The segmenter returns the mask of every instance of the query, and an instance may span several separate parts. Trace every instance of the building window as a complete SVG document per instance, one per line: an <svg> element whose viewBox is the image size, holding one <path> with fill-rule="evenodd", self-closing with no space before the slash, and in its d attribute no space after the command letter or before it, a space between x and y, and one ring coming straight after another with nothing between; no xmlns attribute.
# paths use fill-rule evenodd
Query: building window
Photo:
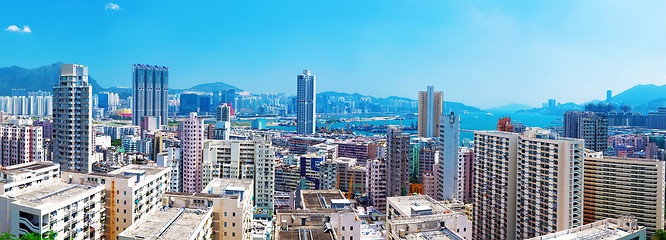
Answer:
<svg viewBox="0 0 666 240"><path fill-rule="evenodd" d="M345 227L343 225L341 230L344 231L345 229Z"/></svg>
<svg viewBox="0 0 666 240"><path fill-rule="evenodd" d="M224 212L224 216L227 216L227 212Z"/></svg>
<svg viewBox="0 0 666 240"><path fill-rule="evenodd" d="M224 227L227 227L227 222L224 222Z"/></svg>

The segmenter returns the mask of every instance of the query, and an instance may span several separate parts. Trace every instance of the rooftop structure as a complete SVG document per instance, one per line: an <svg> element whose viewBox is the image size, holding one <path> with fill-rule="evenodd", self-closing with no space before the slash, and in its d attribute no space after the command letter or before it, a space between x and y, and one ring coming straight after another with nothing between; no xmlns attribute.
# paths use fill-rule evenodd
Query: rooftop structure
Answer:
<svg viewBox="0 0 666 240"><path fill-rule="evenodd" d="M426 195L418 195L416 196L409 196L391 197L387 198L387 239L444 239L459 240L472 238L472 225L463 211L456 210L451 206L436 201L432 198ZM463 205L458 202L453 202L452 205Z"/></svg>
<svg viewBox="0 0 666 240"><path fill-rule="evenodd" d="M210 239L210 235L213 233L211 228L212 216L212 208L207 210L179 208L167 208L153 213L143 221L134 224L118 235L118 240L131 240L140 239L151 240L156 239L167 240L200 239Z"/></svg>
<svg viewBox="0 0 666 240"><path fill-rule="evenodd" d="M637 220L631 217L624 216L617 219L606 219L574 228L528 239L529 240L628 240L632 239L642 240L646 240L646 233L645 228L637 225Z"/></svg>

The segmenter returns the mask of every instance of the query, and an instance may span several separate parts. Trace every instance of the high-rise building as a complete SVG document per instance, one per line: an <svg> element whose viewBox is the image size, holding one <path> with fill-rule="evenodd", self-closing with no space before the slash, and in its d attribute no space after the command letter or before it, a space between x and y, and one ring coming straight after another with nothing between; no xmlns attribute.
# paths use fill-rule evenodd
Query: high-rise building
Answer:
<svg viewBox="0 0 666 240"><path fill-rule="evenodd" d="M546 234L582 225L583 206L582 202L583 194L582 176L583 172L583 157L584 141L580 139L564 138L550 131L536 128L529 128L521 134L496 131L476 131L475 136L475 143L474 212L474 236L478 239L524 239Z"/></svg>
<svg viewBox="0 0 666 240"><path fill-rule="evenodd" d="M189 118L180 123L178 136L181 141L182 145L183 181L183 192L189 193L200 192L203 186L202 183L203 179L202 172L203 156L202 158L204 137L204 122L202 118L197 118L196 112L191 112Z"/></svg>
<svg viewBox="0 0 666 240"><path fill-rule="evenodd" d="M92 151L92 121L91 117L92 113L91 101L92 95L92 88L88 81L88 68L81 65L69 64L63 64L61 67L61 73L58 85L53 86L54 101L53 102L53 129L54 133L52 143L53 150L52 157L53 162L59 164L61 169L86 172L90 172L93 164Z"/></svg>
<svg viewBox="0 0 666 240"><path fill-rule="evenodd" d="M186 116L190 114L192 112L199 112L199 103L200 105L199 95L195 93L182 93L184 94L180 94L180 98L179 115L183 115Z"/></svg>
<svg viewBox="0 0 666 240"><path fill-rule="evenodd" d="M10 119L7 124L0 124L0 153L3 155L0 157L2 166L5 167L28 162L39 161L45 161L45 153L42 132L42 127L32 125L32 120L28 119Z"/></svg>
<svg viewBox="0 0 666 240"><path fill-rule="evenodd" d="M456 199L462 202L469 202L472 197L473 184L474 162L474 153L473 149L465 147L459 147L458 156L457 190Z"/></svg>
<svg viewBox="0 0 666 240"><path fill-rule="evenodd" d="M442 115L443 103L443 93L440 91L434 91L434 86L428 86L426 91L420 91L418 98L418 137L439 137L440 132L439 127L440 116Z"/></svg>
<svg viewBox="0 0 666 240"><path fill-rule="evenodd" d="M650 235L646 233L646 228L639 224L637 220L633 216L627 215L616 218L609 218L580 226L532 238L526 240L567 240L571 239L590 240L594 239L597 240L646 240Z"/></svg>
<svg viewBox="0 0 666 240"><path fill-rule="evenodd" d="M564 113L563 126L564 137L583 139L585 140L585 148L596 151L606 152L608 147L608 119L594 112L580 111L569 111Z"/></svg>
<svg viewBox="0 0 666 240"><path fill-rule="evenodd" d="M311 74L310 70L305 69L303 73L297 76L297 134L307 135L308 134L314 134L316 125L316 76Z"/></svg>
<svg viewBox="0 0 666 240"><path fill-rule="evenodd" d="M231 129L231 121L230 123L231 115L231 108L230 104L222 104L217 106L216 123L215 121L213 132L213 139L220 140L229 140L229 137Z"/></svg>
<svg viewBox="0 0 666 240"><path fill-rule="evenodd" d="M606 102L611 102L612 100L612 90L607 90L607 95Z"/></svg>
<svg viewBox="0 0 666 240"><path fill-rule="evenodd" d="M133 87L132 122L134 126L139 126L144 116L151 116L156 117L161 125L166 125L168 122L168 68L163 66L156 66L137 64L133 64Z"/></svg>
<svg viewBox="0 0 666 240"><path fill-rule="evenodd" d="M652 235L658 229L664 229L664 161L645 159L617 158L602 156L591 156L586 154L584 165L584 223L590 223L609 218L617 218L624 215L630 215L636 218L640 226L646 227L648 235Z"/></svg>
<svg viewBox="0 0 666 240"><path fill-rule="evenodd" d="M460 116L451 112L450 114L441 116L439 129L440 147L441 147L438 173L439 185L439 194L438 198L444 200L457 199L458 171L458 163L459 159L458 155L460 123Z"/></svg>
<svg viewBox="0 0 666 240"><path fill-rule="evenodd" d="M208 185L210 181L216 178L231 179L249 179L254 180L254 205L257 207L268 208L272 209L274 196L275 172L274 164L275 160L275 154L270 142L259 139L250 141L232 140L216 140L206 141L203 150L203 185Z"/></svg>
<svg viewBox="0 0 666 240"><path fill-rule="evenodd" d="M382 212L385 212L386 208L387 186L387 178L389 174L387 174L387 163L386 159L381 158L377 159L366 161L366 167L367 171L366 178L366 193L369 201L372 206Z"/></svg>
<svg viewBox="0 0 666 240"><path fill-rule="evenodd" d="M410 138L409 134L403 132L399 126L392 125L387 128L387 166L386 170L387 176L387 197L398 196L406 196L409 192L410 158Z"/></svg>

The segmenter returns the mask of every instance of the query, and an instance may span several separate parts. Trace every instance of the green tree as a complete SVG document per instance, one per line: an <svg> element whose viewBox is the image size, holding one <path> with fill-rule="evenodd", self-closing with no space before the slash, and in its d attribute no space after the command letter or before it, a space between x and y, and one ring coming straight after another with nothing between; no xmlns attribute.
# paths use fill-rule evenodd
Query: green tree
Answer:
<svg viewBox="0 0 666 240"><path fill-rule="evenodd" d="M29 234L24 235L19 238L14 235L4 232L0 235L0 240L54 240L57 234L52 231L48 231L43 235L34 232Z"/></svg>
<svg viewBox="0 0 666 240"><path fill-rule="evenodd" d="M652 240L666 240L666 231L662 230L664 229L660 229L656 231L652 237Z"/></svg>

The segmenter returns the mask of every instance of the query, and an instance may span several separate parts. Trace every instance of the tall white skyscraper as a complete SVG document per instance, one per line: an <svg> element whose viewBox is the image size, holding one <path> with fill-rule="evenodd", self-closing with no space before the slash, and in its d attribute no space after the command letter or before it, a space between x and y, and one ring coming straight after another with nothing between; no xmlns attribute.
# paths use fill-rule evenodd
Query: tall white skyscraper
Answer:
<svg viewBox="0 0 666 240"><path fill-rule="evenodd" d="M93 164L92 151L92 124L91 120L92 110L91 106L92 92L92 88L88 81L88 68L81 65L69 64L63 64L61 67L61 73L58 85L53 86L53 132L54 132L52 144L53 149L52 156L52 162L60 164L61 170L69 170L85 172L90 172Z"/></svg>
<svg viewBox="0 0 666 240"><path fill-rule="evenodd" d="M304 73L297 76L297 134L314 134L316 122L316 76L311 74L307 69L302 72Z"/></svg>
<svg viewBox="0 0 666 240"><path fill-rule="evenodd" d="M213 138L217 140L229 140L231 128L230 120L231 118L231 106L225 103L217 106L217 112L215 125L214 129Z"/></svg>
<svg viewBox="0 0 666 240"><path fill-rule="evenodd" d="M459 159L458 155L459 145L460 116L451 112L450 114L441 116L439 123L440 139L440 157L438 173L439 185L439 199L446 200L451 199L455 199L457 194L458 163Z"/></svg>

